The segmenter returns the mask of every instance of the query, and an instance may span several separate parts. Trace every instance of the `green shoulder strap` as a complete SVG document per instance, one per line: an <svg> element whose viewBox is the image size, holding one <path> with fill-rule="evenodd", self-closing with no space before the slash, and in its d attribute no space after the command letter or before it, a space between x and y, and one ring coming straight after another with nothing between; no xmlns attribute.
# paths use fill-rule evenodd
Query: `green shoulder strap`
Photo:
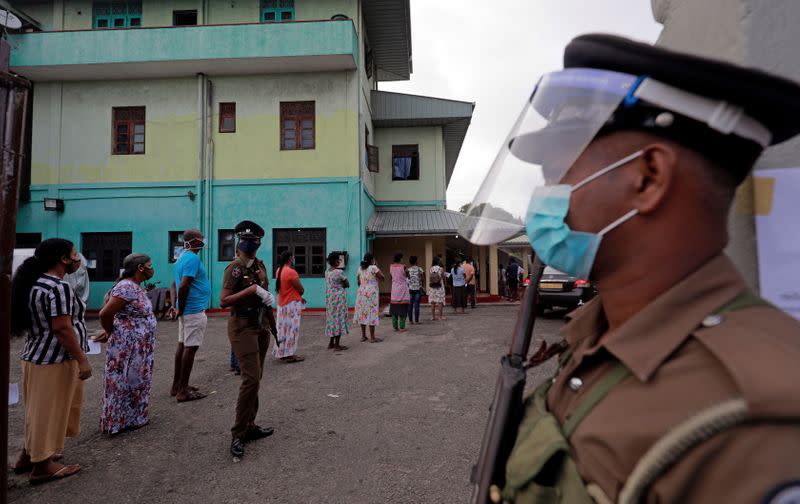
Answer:
<svg viewBox="0 0 800 504"><path fill-rule="evenodd" d="M715 312L716 314L720 314L758 306L765 306L770 307L773 305L748 289L747 288Z"/></svg>
<svg viewBox="0 0 800 504"><path fill-rule="evenodd" d="M580 423L602 399L604 399L615 386L626 378L631 375L630 370L619 361L616 366L604 376L596 386L592 388L565 423L562 428L565 437L569 439Z"/></svg>
<svg viewBox="0 0 800 504"><path fill-rule="evenodd" d="M584 418L593 410L595 406L607 396L613 388L631 374L630 370L619 361L616 366L602 378L600 382L590 391L567 420L562 427L565 437L570 438ZM716 311L716 315L758 306L772 306L771 304L750 290L746 289ZM562 356L560 363L562 367L568 362L572 355L571 347Z"/></svg>

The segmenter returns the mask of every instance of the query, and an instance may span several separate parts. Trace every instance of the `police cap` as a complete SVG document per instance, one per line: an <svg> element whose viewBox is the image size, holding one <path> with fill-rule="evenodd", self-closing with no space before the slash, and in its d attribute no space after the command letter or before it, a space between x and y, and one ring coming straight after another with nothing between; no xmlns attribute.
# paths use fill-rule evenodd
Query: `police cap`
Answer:
<svg viewBox="0 0 800 504"><path fill-rule="evenodd" d="M577 37L565 48L564 68L596 68L639 76L638 89L615 110L598 135L621 130L643 130L675 141L702 154L730 172L737 184L743 180L764 148L784 141L800 133L800 86L795 82L757 70L719 61L677 52L611 35L591 34Z"/></svg>
<svg viewBox="0 0 800 504"><path fill-rule="evenodd" d="M265 233L263 228L254 222L247 220L245 220L238 223L235 227L234 232L238 238L243 239L262 238Z"/></svg>

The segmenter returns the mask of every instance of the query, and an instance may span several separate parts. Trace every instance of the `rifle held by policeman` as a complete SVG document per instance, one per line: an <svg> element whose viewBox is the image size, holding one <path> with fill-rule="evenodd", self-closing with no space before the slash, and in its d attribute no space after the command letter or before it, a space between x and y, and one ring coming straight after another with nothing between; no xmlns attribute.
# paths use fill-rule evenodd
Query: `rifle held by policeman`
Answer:
<svg viewBox="0 0 800 504"><path fill-rule="evenodd" d="M536 315L539 283L544 267L538 257L534 256L531 281L526 290L518 316L509 352L501 358L501 368L477 464L473 469L471 480L474 486L471 502L475 504L497 503L501 501L501 490L505 483L505 466L516 438L518 426L523 412L523 396L526 380L526 361L531 341Z"/></svg>

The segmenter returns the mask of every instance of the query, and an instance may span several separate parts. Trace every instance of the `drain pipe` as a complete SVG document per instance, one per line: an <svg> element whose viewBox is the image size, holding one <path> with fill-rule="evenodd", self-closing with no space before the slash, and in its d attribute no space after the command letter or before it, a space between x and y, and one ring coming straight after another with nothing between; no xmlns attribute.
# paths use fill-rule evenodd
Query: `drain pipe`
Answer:
<svg viewBox="0 0 800 504"><path fill-rule="evenodd" d="M214 162L213 139L213 88L212 81L206 79L205 114L205 171L206 175L205 179L205 225L204 234L206 237L208 245L204 248L206 264L210 264L214 240L212 229L213 203L213 172ZM210 284L213 279L209 278Z"/></svg>
<svg viewBox="0 0 800 504"><path fill-rule="evenodd" d="M198 136L198 169L196 185L196 193L195 197L196 203L196 216L197 226L202 232L204 223L203 212L204 178L204 155L205 133L206 124L205 123L205 106L204 99L205 85L204 87L205 78L204 74L198 72L197 76Z"/></svg>

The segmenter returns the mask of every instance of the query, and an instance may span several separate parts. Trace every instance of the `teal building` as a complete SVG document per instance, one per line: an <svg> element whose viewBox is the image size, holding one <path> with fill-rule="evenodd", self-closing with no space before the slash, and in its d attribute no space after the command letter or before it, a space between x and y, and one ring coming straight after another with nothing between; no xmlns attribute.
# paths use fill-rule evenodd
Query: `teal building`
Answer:
<svg viewBox="0 0 800 504"><path fill-rule="evenodd" d="M361 254L372 249L385 264L389 251L399 247L427 259L446 250L458 220L445 208L446 190L474 109L471 103L379 91L380 82L410 79L412 71L411 31L408 0L206 0L142 1L33 0L11 2L13 12L23 20L23 28L11 34L11 70L33 81L30 140L18 218L17 247L35 246L41 239L58 236L73 240L89 262L92 285L90 308L100 308L102 297L118 274L122 258L133 250L151 255L160 287L169 287L175 251L182 246L181 230L199 227L209 239L202 256L212 281L212 305L217 307L223 270L234 254L233 226L242 219L254 220L267 230L258 255L271 267L281 250L292 249L311 307L323 307L325 258L330 251L347 251L347 275L353 280ZM377 224L400 214L405 217L403 230ZM433 230L427 214L450 224Z"/></svg>

